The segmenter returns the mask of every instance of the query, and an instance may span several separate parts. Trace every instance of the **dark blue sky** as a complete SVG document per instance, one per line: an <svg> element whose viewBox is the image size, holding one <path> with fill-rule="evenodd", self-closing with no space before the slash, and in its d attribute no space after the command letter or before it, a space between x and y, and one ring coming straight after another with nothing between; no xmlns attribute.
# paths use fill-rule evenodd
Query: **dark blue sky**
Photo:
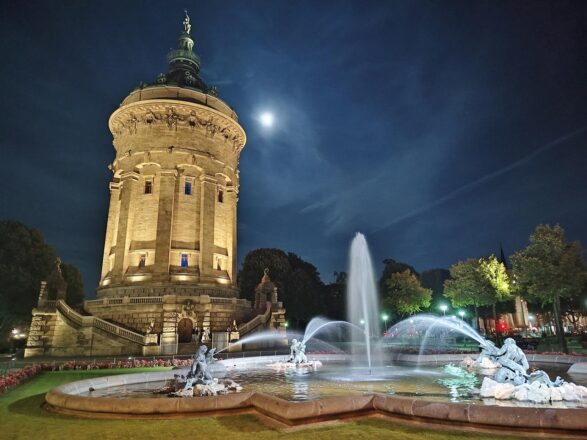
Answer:
<svg viewBox="0 0 587 440"><path fill-rule="evenodd" d="M491 1L148 1L101 2L63 1L2 1L0 15L2 110L0 140L3 173L0 206L0 218L16 219L41 230L63 259L82 268L88 294L97 286L107 214L109 172L106 165L115 157L106 120L120 102L140 81L150 81L166 70L165 56L180 34L184 7L190 11L197 51L203 60L202 77L219 88L220 96L237 110L249 139L241 157L241 187L239 207L239 261L254 247L275 247L294 252L318 266L324 280L330 281L334 270L346 270L347 248L355 231L365 231L376 262L388 257L408 262L420 270L449 266L457 260L499 251L500 241L508 254L524 246L537 223L561 223L570 238L587 243L587 2ZM263 129L257 119L262 111L273 111L277 122L271 130Z"/></svg>

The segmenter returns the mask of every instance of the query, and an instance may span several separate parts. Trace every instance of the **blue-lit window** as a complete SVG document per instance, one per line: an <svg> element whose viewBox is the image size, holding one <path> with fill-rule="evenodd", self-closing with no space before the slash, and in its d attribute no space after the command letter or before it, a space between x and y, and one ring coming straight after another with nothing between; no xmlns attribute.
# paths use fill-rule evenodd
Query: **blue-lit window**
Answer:
<svg viewBox="0 0 587 440"><path fill-rule="evenodd" d="M187 195L191 195L192 193L192 185L190 181L186 181L185 183L184 190L184 194Z"/></svg>
<svg viewBox="0 0 587 440"><path fill-rule="evenodd" d="M139 261L139 268L144 268L146 263L146 255L141 255Z"/></svg>
<svg viewBox="0 0 587 440"><path fill-rule="evenodd" d="M183 268L187 268L188 266L188 255L186 254L182 254L181 257L181 267Z"/></svg>

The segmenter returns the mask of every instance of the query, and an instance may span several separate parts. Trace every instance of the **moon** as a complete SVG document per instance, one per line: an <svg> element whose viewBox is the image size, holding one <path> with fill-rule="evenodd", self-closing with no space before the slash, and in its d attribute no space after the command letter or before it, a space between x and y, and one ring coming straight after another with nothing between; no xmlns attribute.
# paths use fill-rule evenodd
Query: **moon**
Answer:
<svg viewBox="0 0 587 440"><path fill-rule="evenodd" d="M272 113L268 112L264 112L259 117L260 124L268 128L274 125L274 116Z"/></svg>

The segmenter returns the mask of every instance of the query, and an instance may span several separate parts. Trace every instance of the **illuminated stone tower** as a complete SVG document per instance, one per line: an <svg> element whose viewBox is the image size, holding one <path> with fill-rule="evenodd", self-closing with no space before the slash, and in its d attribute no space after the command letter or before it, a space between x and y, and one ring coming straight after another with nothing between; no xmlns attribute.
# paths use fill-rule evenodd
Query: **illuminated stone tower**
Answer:
<svg viewBox="0 0 587 440"><path fill-rule="evenodd" d="M194 42L190 34L191 26L187 14L178 47L168 53L169 72L158 76L154 83L141 85L127 96L109 120L116 156L110 167L113 177L109 187L111 193L98 298L174 295L228 297L236 296L237 205L239 182L239 155L246 142L245 132L239 124L236 113L218 97L215 88L207 86L199 76L200 58L193 51Z"/></svg>
<svg viewBox="0 0 587 440"><path fill-rule="evenodd" d="M168 54L169 71L150 84L142 84L127 97L109 119L116 155L110 167L113 174L101 276L96 299L84 301L82 314L65 303L63 295L49 298L47 292L52 280L42 283L38 303L33 315L25 356L66 356L192 354L198 343L196 336L220 349L228 346L229 335L244 335L257 331L272 331L285 335L285 309L275 293L259 302L254 310L249 300L237 298L236 277L238 166L240 153L247 140L235 113L199 76L200 59L194 52L189 18L186 13L178 48ZM233 331L235 321L239 332Z"/></svg>

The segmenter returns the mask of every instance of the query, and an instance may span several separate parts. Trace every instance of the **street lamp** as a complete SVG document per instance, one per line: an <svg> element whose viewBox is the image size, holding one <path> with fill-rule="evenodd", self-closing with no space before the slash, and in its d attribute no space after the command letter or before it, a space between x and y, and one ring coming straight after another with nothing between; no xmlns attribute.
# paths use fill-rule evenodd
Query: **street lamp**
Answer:
<svg viewBox="0 0 587 440"><path fill-rule="evenodd" d="M365 320L363 319L361 319L360 322L361 325L364 325L365 324Z"/></svg>
<svg viewBox="0 0 587 440"><path fill-rule="evenodd" d="M389 316L388 315L384 313L382 316L382 318L384 322L384 328L385 326L384 330L386 333L387 329L387 321L389 318Z"/></svg>
<svg viewBox="0 0 587 440"><path fill-rule="evenodd" d="M465 311L461 310L457 313L460 315L462 321L465 320L463 319L465 315Z"/></svg>
<svg viewBox="0 0 587 440"><path fill-rule="evenodd" d="M446 316L446 312L448 308L448 306L444 304L441 304L443 305L439 305L441 306L439 307L442 312L443 312L443 316Z"/></svg>

